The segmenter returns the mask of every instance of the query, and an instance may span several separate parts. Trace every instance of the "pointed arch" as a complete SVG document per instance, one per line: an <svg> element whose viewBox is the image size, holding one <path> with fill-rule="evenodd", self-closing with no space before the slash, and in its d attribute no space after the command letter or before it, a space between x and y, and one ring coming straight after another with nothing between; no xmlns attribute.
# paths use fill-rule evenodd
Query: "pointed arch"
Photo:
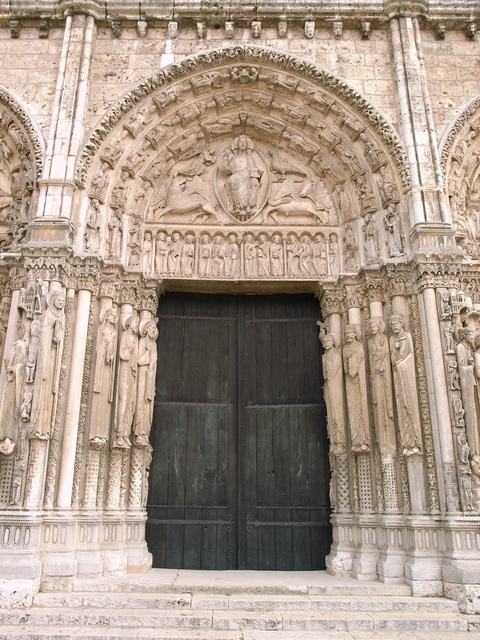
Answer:
<svg viewBox="0 0 480 640"><path fill-rule="evenodd" d="M1 121L2 127L6 133L13 127L17 127L24 137L28 147L30 160L34 163L34 174L37 180L41 177L44 159L44 151L45 147L43 137L33 118L29 115L26 109L7 89L0 85L0 99ZM15 138L15 133L12 133ZM22 140L19 144L23 143Z"/></svg>
<svg viewBox="0 0 480 640"><path fill-rule="evenodd" d="M165 88L182 79L186 79L200 73L227 65L233 66L243 62L275 69L283 71L294 77L310 81L313 85L326 90L351 107L379 135L388 149L400 174L404 190L408 191L410 183L406 152L402 143L392 123L370 102L354 88L342 79L311 62L276 50L252 45L239 45L201 53L184 59L165 68L140 83L132 89L108 111L93 129L85 144L78 162L76 175L79 185L85 185L88 171L102 143L128 113L159 89ZM247 77L238 80L247 83Z"/></svg>
<svg viewBox="0 0 480 640"><path fill-rule="evenodd" d="M477 96L465 106L446 131L440 144L441 162L445 178L446 190L450 205L452 220L456 230L455 236L457 243L471 258L476 259L480 257L478 246L478 241L480 237L480 96Z"/></svg>
<svg viewBox="0 0 480 640"><path fill-rule="evenodd" d="M384 258L402 255L402 247L392 245L390 227L398 222L410 185L405 150L391 123L360 93L341 79L303 59L251 45L219 49L187 58L164 69L134 87L103 117L87 139L77 166L76 179L88 194L84 241L85 252L102 253L107 259L124 262L126 267L161 274L185 273L204 276L207 270L223 272L224 254L235 250L227 244L240 244L237 274L243 277L310 277L356 272L363 264L376 265ZM282 251L282 267L271 267L271 274L258 260L252 276L247 253L263 254ZM153 267L153 257L145 260L145 240L149 252L159 251L168 236L170 263L159 261L161 268ZM198 259L203 250L221 257L208 268ZM303 264L292 255L314 255ZM182 263L180 253L190 251L192 255ZM327 269L327 252L336 255ZM255 239L248 232L249 224L255 226ZM237 238L219 229L229 227ZM340 265L341 244L345 260ZM281 237L275 229L285 227Z"/></svg>

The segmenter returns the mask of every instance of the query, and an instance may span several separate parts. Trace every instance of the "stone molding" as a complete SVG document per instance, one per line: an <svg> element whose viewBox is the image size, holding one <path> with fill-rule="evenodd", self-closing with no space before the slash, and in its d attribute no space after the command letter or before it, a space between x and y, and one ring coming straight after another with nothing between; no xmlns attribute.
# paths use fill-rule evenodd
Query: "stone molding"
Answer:
<svg viewBox="0 0 480 640"><path fill-rule="evenodd" d="M240 20L244 21L278 19L296 20L317 19L332 21L343 19L356 25L362 20L369 19L380 25L392 16L418 16L433 21L451 21L462 19L467 23L476 9L476 0L464 0L453 8L444 0L371 0L363 6L359 7L357 2L343 2L331 8L321 0L311 0L307 9L304 3L294 3L285 8L285 3L281 0L273 0L265 5L246 6L244 5L221 8L217 5L208 6L198 0L185 0L175 3L164 0L152 0L146 5L141 5L141 20L157 20L172 21L172 10L174 5L175 20L202 18L208 20ZM64 17L73 13L89 13L99 20L139 20L138 6L134 3L126 3L122 0L108 0L104 2L97 0L62 0L58 3L51 0L43 0L41 9L33 8L30 0L17 0L14 6L0 10L0 16L5 17L46 19Z"/></svg>

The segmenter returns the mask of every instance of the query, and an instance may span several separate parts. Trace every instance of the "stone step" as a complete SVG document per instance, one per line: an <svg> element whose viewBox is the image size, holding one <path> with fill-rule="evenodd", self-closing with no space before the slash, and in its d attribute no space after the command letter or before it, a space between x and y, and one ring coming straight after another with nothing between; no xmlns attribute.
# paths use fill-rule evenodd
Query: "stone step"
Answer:
<svg viewBox="0 0 480 640"><path fill-rule="evenodd" d="M470 625L478 623L478 619L452 611L445 612L435 611L354 611L345 609L340 611L285 611L203 610L199 609L179 610L174 609L140 610L135 609L119 611L102 608L69 608L65 607L51 608L34 606L27 610L0 611L0 625L22 626L25 630L31 625L42 627L95 627L117 629L128 628L143 632L144 628L167 629L230 631L318 631L323 630L346 631L369 630L406 630L468 631Z"/></svg>
<svg viewBox="0 0 480 640"><path fill-rule="evenodd" d="M164 569L152 569L147 573L138 575L114 576L105 576L100 580L96 578L78 578L73 581L72 588L73 592L158 593L200 593L239 594L282 594L291 595L295 594L351 596L357 595L408 596L412 594L409 585L394 583L383 583L377 580L360 581L350 577L332 576L325 571L287 572L235 571L203 571Z"/></svg>
<svg viewBox="0 0 480 640"><path fill-rule="evenodd" d="M343 596L277 595L232 595L210 594L182 594L142 593L138 594L114 593L103 594L83 593L47 593L38 593L34 598L33 604L38 607L82 607L128 609L185 609L267 611L314 610L333 611L338 610L387 611L396 610L453 611L458 612L457 602L441 598L416 598L404 596L351 596L347 599Z"/></svg>
<svg viewBox="0 0 480 640"><path fill-rule="evenodd" d="M150 628L135 629L95 627L77 627L56 626L44 627L28 627L23 626L7 627L0 626L0 640L117 640L138 640L144 638L150 640L479 640L480 634L457 630L453 631L402 631L375 630L359 631L324 631L320 634L316 631L248 631L186 630Z"/></svg>

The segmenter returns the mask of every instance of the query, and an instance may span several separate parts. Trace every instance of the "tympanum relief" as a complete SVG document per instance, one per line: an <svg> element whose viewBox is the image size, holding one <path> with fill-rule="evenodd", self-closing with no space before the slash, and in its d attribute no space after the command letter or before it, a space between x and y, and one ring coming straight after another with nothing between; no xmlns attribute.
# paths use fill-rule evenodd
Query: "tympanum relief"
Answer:
<svg viewBox="0 0 480 640"><path fill-rule="evenodd" d="M84 229L84 250L89 253L103 253L108 260L123 262L127 268L167 276L237 278L335 277L341 272L356 272L362 264L378 264L380 260L402 256L405 250L400 221L401 186L387 149L372 128L338 97L297 75L261 64L232 63L173 82L168 89L156 90L111 128L107 120L98 133L104 139L87 182L89 202ZM145 260L139 236L152 255ZM103 221L98 227L98 210ZM258 227L266 230L261 238Z"/></svg>

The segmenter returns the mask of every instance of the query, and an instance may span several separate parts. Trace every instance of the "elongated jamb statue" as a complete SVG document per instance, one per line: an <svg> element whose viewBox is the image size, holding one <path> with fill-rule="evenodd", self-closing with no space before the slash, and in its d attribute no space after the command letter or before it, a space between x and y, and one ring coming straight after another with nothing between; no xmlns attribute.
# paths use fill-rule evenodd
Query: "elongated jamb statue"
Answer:
<svg viewBox="0 0 480 640"><path fill-rule="evenodd" d="M17 435L22 395L22 390L25 377L25 369L27 357L27 347L24 337L25 331L24 326L20 324L17 331L17 339L11 347L8 355L5 359L5 368L6 376L0 413L0 454L8 455L13 452Z"/></svg>
<svg viewBox="0 0 480 640"><path fill-rule="evenodd" d="M129 439L132 429L135 407L137 381L138 349L138 336L139 320L135 314L126 314L122 319L122 326L124 330L121 338L118 356L117 389L116 399L117 407L114 426L115 434L113 448L129 448L131 444Z"/></svg>
<svg viewBox="0 0 480 640"><path fill-rule="evenodd" d="M157 361L157 346L156 341L158 337L158 331L156 325L157 319L147 319L140 323L140 336L138 351L138 372L137 395L134 430L135 438L134 443L138 446L148 446L149 442L149 435L152 424L155 393L155 381Z"/></svg>
<svg viewBox="0 0 480 640"><path fill-rule="evenodd" d="M345 326L344 334L345 340L345 345L343 349L343 355L347 404L351 438L351 450L355 453L364 453L370 451L370 439L367 394L364 348L360 340L360 328L350 324Z"/></svg>
<svg viewBox="0 0 480 640"><path fill-rule="evenodd" d="M390 347L394 378L394 387L401 443L404 455L409 456L421 453L422 449L420 418L418 405L416 372L412 337L410 333L406 331L406 317L399 312L390 316L390 325L392 332L390 339Z"/></svg>
<svg viewBox="0 0 480 640"><path fill-rule="evenodd" d="M100 325L97 337L92 404L89 439L96 444L106 443L109 435L111 412L113 400L116 355L118 335L117 326L117 307L109 307L100 311Z"/></svg>
<svg viewBox="0 0 480 640"><path fill-rule="evenodd" d="M385 333L385 323L382 317L372 317L368 323L368 331L369 335L368 346L374 419L375 427L381 454L385 457L391 457L395 455L396 449L391 367L390 351L388 339Z"/></svg>
<svg viewBox="0 0 480 640"><path fill-rule="evenodd" d="M46 298L47 307L44 313L39 345L32 412L32 428L35 435L45 437L50 436L55 406L63 345L64 323L65 291L56 289L49 291Z"/></svg>
<svg viewBox="0 0 480 640"><path fill-rule="evenodd" d="M328 333L320 337L324 350L322 358L324 381L324 389L327 412L327 425L330 443L330 452L334 455L338 455L346 453L346 444L344 402L342 357L337 338L332 334Z"/></svg>

